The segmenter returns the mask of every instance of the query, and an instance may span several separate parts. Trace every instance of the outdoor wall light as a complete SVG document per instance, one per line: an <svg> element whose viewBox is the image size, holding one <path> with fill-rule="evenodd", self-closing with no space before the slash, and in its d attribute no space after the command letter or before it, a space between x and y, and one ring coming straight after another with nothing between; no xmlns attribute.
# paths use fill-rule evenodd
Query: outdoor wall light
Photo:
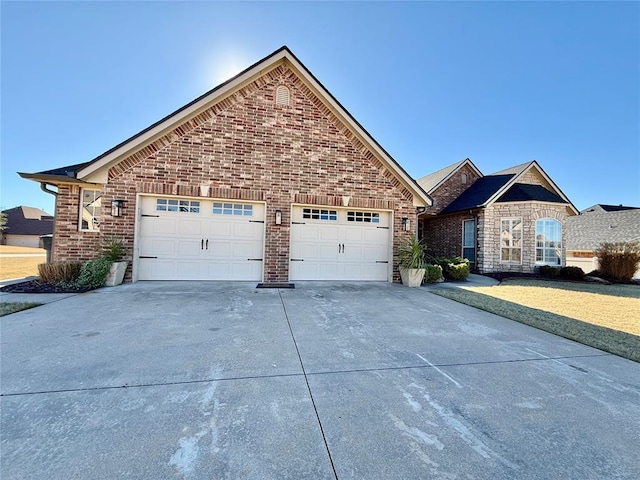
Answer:
<svg viewBox="0 0 640 480"><path fill-rule="evenodd" d="M275 213L275 224L277 225L281 225L282 221L282 211L280 210L276 210Z"/></svg>
<svg viewBox="0 0 640 480"><path fill-rule="evenodd" d="M122 216L122 212L124 201L122 200L112 200L111 205L111 215L114 217L120 217Z"/></svg>
<svg viewBox="0 0 640 480"><path fill-rule="evenodd" d="M410 219L405 217L406 218L402 218L402 222L403 230L406 231L411 231L411 223Z"/></svg>

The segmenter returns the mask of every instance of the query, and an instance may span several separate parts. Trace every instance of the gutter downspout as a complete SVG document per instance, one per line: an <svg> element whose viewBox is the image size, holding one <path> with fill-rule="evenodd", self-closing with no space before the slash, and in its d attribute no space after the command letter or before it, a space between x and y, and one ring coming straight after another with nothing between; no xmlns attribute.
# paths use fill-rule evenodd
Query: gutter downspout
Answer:
<svg viewBox="0 0 640 480"><path fill-rule="evenodd" d="M47 251L47 263L51 263L53 254L53 243L55 239L55 235L57 212L57 198L58 192L47 188L48 184L44 182L40 182L40 187L43 192L53 195L55 199L54 202L54 211L53 230L52 241L51 245L50 250Z"/></svg>

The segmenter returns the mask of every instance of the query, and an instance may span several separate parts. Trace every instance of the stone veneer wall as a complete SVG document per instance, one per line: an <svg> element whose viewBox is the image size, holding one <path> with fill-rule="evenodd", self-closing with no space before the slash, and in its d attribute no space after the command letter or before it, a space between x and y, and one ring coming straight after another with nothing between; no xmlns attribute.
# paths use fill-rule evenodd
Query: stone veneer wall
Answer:
<svg viewBox="0 0 640 480"><path fill-rule="evenodd" d="M562 231L562 265L566 264L565 243L565 220L569 216L566 205L532 202L519 202L517 203L496 203L482 212L478 226L478 242L483 247L478 250L478 268L481 273L496 272L512 272L533 273L536 267L535 262L535 250L536 246L535 231L535 224L538 219L547 218L552 218L561 222L563 226ZM500 258L500 219L519 217L523 220L522 255L522 264L501 263Z"/></svg>

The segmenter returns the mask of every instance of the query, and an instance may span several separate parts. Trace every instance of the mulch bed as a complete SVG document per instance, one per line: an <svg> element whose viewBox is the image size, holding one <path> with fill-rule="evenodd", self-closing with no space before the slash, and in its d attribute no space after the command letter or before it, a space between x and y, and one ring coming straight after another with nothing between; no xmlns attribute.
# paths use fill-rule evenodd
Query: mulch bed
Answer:
<svg viewBox="0 0 640 480"><path fill-rule="evenodd" d="M92 287L75 287L69 286L65 287L59 285L43 283L38 280L32 280L24 282L8 285L0 288L0 291L10 293L82 293L95 289Z"/></svg>

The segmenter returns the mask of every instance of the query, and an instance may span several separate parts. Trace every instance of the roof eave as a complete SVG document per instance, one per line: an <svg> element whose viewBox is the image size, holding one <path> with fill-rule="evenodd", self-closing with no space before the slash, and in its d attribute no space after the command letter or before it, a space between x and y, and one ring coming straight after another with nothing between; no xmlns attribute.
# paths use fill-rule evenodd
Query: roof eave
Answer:
<svg viewBox="0 0 640 480"><path fill-rule="evenodd" d="M19 176L25 179L56 186L59 185L95 185L95 184L81 180L77 178L73 177L57 175L36 173L30 173L18 172Z"/></svg>

